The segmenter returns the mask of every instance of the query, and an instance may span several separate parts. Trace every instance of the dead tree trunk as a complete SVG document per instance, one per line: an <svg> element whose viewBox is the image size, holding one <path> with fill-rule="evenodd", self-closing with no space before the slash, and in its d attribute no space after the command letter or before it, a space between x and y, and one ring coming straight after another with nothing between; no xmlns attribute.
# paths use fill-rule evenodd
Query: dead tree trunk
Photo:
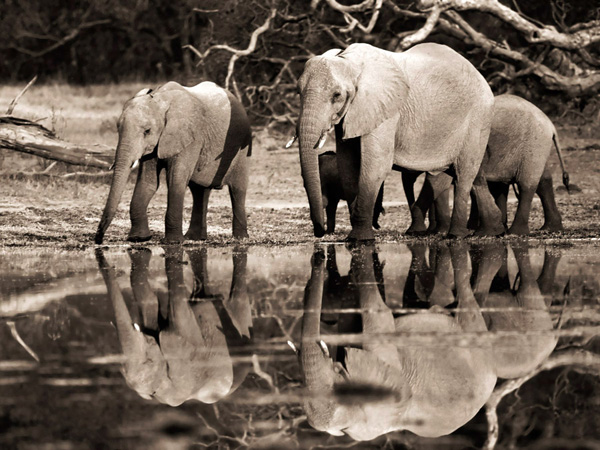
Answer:
<svg viewBox="0 0 600 450"><path fill-rule="evenodd" d="M94 144L76 144L59 139L54 133L41 125L28 120L14 117L0 117L0 148L28 153L45 158L81 166L109 169L114 161L114 149L104 145Z"/></svg>

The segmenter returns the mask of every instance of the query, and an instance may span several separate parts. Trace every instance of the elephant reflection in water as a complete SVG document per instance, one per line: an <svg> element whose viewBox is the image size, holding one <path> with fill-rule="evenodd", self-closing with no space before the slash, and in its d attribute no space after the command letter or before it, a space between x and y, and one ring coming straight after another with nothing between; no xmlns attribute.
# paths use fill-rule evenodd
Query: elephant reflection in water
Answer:
<svg viewBox="0 0 600 450"><path fill-rule="evenodd" d="M151 251L145 248L128 249L132 265L131 282L135 312L131 314L118 285L114 269L108 263L101 249L97 249L97 259L114 309L117 329L125 359L122 371L127 382L141 397L148 399L154 398L162 403L177 406L188 400L198 400L204 403L213 403L235 391L245 378L251 366L233 362L231 351L248 343L251 337L252 320L246 281L247 249L234 249L232 282L229 298L224 300L222 295L212 295L208 285L206 248L187 250L194 276L193 290L191 294L184 280L183 248L165 246L165 264L168 283L168 296L154 292L149 283Z"/></svg>
<svg viewBox="0 0 600 450"><path fill-rule="evenodd" d="M449 246L443 245L435 250L435 270L429 279L442 285L439 290L443 299L436 304L429 292L430 308L424 311L395 316L386 305L379 289L374 270L374 257L377 253L374 246L360 246L352 252L351 272L352 282L357 292L362 332L360 346L346 346L331 353L321 338L321 317L326 279L326 259L323 250L315 251L312 261L312 273L305 292L305 310L302 327L301 365L308 394L305 400L305 407L309 423L316 429L335 435L347 434L356 440L369 440L391 431L408 430L420 436L435 437L449 434L472 419L489 398L499 377L516 377L525 369L519 362L533 360L530 370L550 353L556 344L556 337L551 333L552 324L541 293L535 285L526 251L517 258L521 274L521 283L512 303L513 309L503 315L508 320L500 321L498 313L482 313L471 285L471 269L467 244L459 243ZM488 331L524 331L525 324L548 333L534 336L546 345L524 345L531 336L523 336L524 342L508 347L486 337L494 335ZM418 337L428 333L448 333L447 342L410 342L410 335ZM349 401L347 393L354 389L384 393L375 400L367 398ZM451 341L463 333L475 333L478 343L469 345L457 345ZM479 289L493 270L480 264L477 277ZM413 247L413 270L423 263L416 261L424 256L425 247ZM484 298L480 289L477 296L484 302L493 302L493 293ZM455 312L443 307L456 303ZM452 281L443 274L450 270ZM454 298L447 297L453 288L455 292ZM413 280L419 280L420 274L414 274Z"/></svg>

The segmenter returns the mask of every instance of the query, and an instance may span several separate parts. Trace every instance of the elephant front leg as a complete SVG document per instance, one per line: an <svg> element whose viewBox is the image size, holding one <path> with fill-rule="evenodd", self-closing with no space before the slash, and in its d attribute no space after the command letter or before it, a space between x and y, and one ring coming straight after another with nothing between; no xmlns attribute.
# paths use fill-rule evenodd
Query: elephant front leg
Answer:
<svg viewBox="0 0 600 450"><path fill-rule="evenodd" d="M182 225L184 202L184 196L188 181L191 177L191 169L183 167L171 162L167 170L168 199L167 210L165 220L165 234L164 243L180 243L184 241L184 237L182 231Z"/></svg>
<svg viewBox="0 0 600 450"><path fill-rule="evenodd" d="M147 208L149 203L159 186L159 177L161 170L160 165L155 157L144 161L141 161L135 188L130 205L130 211L131 229L128 236L128 240L134 242L141 242L151 239L151 234L148 223Z"/></svg>
<svg viewBox="0 0 600 450"><path fill-rule="evenodd" d="M327 229L325 233L330 234L334 233L335 229L336 221L336 215L337 209L339 202L339 198L334 197L332 198L327 198L326 205Z"/></svg>
<svg viewBox="0 0 600 450"><path fill-rule="evenodd" d="M190 181L189 186L193 196L193 205L191 219L189 228L185 236L186 239L191 240L205 240L207 237L207 211L209 198L211 190Z"/></svg>
<svg viewBox="0 0 600 450"><path fill-rule="evenodd" d="M404 234L414 236L426 234L427 228L425 224L425 217L430 206L433 200L433 191L428 179L425 179L420 193L415 202L414 195L414 184L420 172L402 172L402 181L405 194L409 205L411 216L411 224Z"/></svg>
<svg viewBox="0 0 600 450"><path fill-rule="evenodd" d="M429 218L430 224L428 231L433 234L447 234L450 227L451 215L449 203L451 190L451 177L448 176L448 187L444 189L438 194L436 195L434 188L434 195L435 199L431 209L430 207L430 214ZM431 213L433 208L433 214Z"/></svg>
<svg viewBox="0 0 600 450"><path fill-rule="evenodd" d="M374 233L372 225L375 203L380 189L393 164L395 124L394 120L388 120L372 133L361 137L361 155L359 179L357 196L351 208L352 212L351 219L352 230L347 238L348 241L365 241L374 240Z"/></svg>

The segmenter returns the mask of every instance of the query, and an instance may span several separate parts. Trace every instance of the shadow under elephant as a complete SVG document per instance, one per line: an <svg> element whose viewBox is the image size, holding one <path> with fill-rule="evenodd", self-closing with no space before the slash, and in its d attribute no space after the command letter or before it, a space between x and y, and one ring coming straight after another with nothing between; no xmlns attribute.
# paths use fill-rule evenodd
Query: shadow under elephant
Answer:
<svg viewBox="0 0 600 450"><path fill-rule="evenodd" d="M251 368L249 364L238 361L235 354L251 341L252 321L246 281L247 248L236 248L233 253L233 271L230 294L226 299L211 292L207 269L207 252L204 247L186 250L193 273L193 287L191 291L185 281L184 269L187 265L182 247L165 246L165 267L168 283L168 293L155 292L150 285L150 262L153 254L148 248L130 248L132 303L128 306L117 282L115 270L108 262L101 249L96 249L96 257L114 310L116 327L124 356L122 372L128 385L145 399L154 399L171 406L177 406L189 400L195 400L205 403L214 403L234 392L244 380Z"/></svg>
<svg viewBox="0 0 600 450"><path fill-rule="evenodd" d="M340 328L338 336L325 336L325 330L332 332L330 297L327 288L331 274L329 256L320 247L313 253L311 275L305 291L302 331L301 367L307 392L304 403L308 421L314 428L339 436L346 434L356 440L370 440L392 431L407 430L424 437L436 437L450 434L471 420L488 400L499 378L516 378L525 371L532 370L550 354L556 345L556 337L545 301L531 270L526 249L521 253L516 252L521 282L501 321L497 311L481 308L494 300L494 289L484 298L484 282L472 286L472 256L466 243L437 243L429 252L429 262L426 261L427 246L412 246L413 260L404 295L404 309L396 315L386 304L382 291L383 279L376 275L379 259L375 245L365 245L353 249L348 284L355 293L355 310L357 317L352 335L347 328ZM480 260L474 280L483 279L491 272L483 264L489 257L494 261L496 249L483 247L479 255ZM505 345L504 335L494 336L505 331L510 335L523 336L520 343ZM349 294L341 288L338 297L346 298ZM532 326L540 332L530 334L528 326ZM532 361L527 368L519 362ZM325 340L338 346L326 345ZM339 302L333 311L339 311Z"/></svg>

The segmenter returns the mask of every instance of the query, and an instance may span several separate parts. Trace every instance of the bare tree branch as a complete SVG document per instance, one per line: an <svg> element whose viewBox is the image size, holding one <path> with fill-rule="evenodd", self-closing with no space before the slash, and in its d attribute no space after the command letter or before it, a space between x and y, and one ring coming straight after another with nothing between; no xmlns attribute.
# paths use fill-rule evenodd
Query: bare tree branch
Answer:
<svg viewBox="0 0 600 450"><path fill-rule="evenodd" d="M600 72L592 72L578 76L571 77L562 75L552 70L548 67L540 63L535 62L520 52L502 46L498 43L490 39L470 26L459 14L454 11L447 11L443 14L447 16L465 32L468 37L467 42L473 44L482 48L489 53L511 62L520 64L531 73L539 77L544 85L548 88L554 90L566 91L574 96L597 91L600 87ZM455 30L440 22L445 31L453 32L456 36Z"/></svg>
<svg viewBox="0 0 600 450"><path fill-rule="evenodd" d="M225 88L229 90L230 81L232 77L236 62L240 57L248 55L255 51L258 39L258 37L269 29L271 23L277 12L276 8L272 8L268 17L262 25L253 31L251 35L248 47L244 50L236 49L225 44L220 44L211 46L203 53L199 52L196 48L191 45L186 45L182 47L185 49L189 49L199 57L203 61L213 50L224 50L232 53L228 66L227 75L225 81Z"/></svg>
<svg viewBox="0 0 600 450"><path fill-rule="evenodd" d="M562 33L557 31L555 27L549 25L543 26L537 26L515 11L496 0L420 0L419 5L423 7L438 7L447 9L450 8L458 11L471 10L476 10L492 14L509 24L522 33L528 42L533 43L547 43L557 47L573 50L583 48L600 41L600 25L596 24L584 29L580 29L570 33Z"/></svg>
<svg viewBox="0 0 600 450"><path fill-rule="evenodd" d="M400 42L399 47L403 49L406 49L417 43L421 42L426 39L435 27L439 19L440 15L445 9L438 6L434 6L431 11L423 27L414 33L407 36Z"/></svg>
<svg viewBox="0 0 600 450"><path fill-rule="evenodd" d="M6 113L9 117L12 113L18 102L22 96L37 80L38 76L36 74L34 77L19 93L11 102L8 108Z"/></svg>
<svg viewBox="0 0 600 450"><path fill-rule="evenodd" d="M488 438L483 448L490 449L495 448L498 438L499 430L497 412L497 406L504 397L520 388L526 382L541 372L564 366L582 367L592 369L587 372L600 376L600 355L587 351L586 350L568 350L556 353L530 373L519 378L507 381L495 389L486 403L486 414L488 421Z"/></svg>
<svg viewBox="0 0 600 450"><path fill-rule="evenodd" d="M328 5L333 9L345 13L360 12L364 12L373 7L375 0L363 0L360 4L352 5L343 5L339 3L335 0L325 0Z"/></svg>
<svg viewBox="0 0 600 450"><path fill-rule="evenodd" d="M83 23L63 37L61 38L57 38L49 36L45 39L56 41L53 44L41 50L37 51L30 50L26 48L14 45L11 47L20 52L27 54L33 58L37 58L51 52L56 49L63 46L69 42L74 40L83 30L105 24L110 23L110 19L105 19L103 20L99 20Z"/></svg>

